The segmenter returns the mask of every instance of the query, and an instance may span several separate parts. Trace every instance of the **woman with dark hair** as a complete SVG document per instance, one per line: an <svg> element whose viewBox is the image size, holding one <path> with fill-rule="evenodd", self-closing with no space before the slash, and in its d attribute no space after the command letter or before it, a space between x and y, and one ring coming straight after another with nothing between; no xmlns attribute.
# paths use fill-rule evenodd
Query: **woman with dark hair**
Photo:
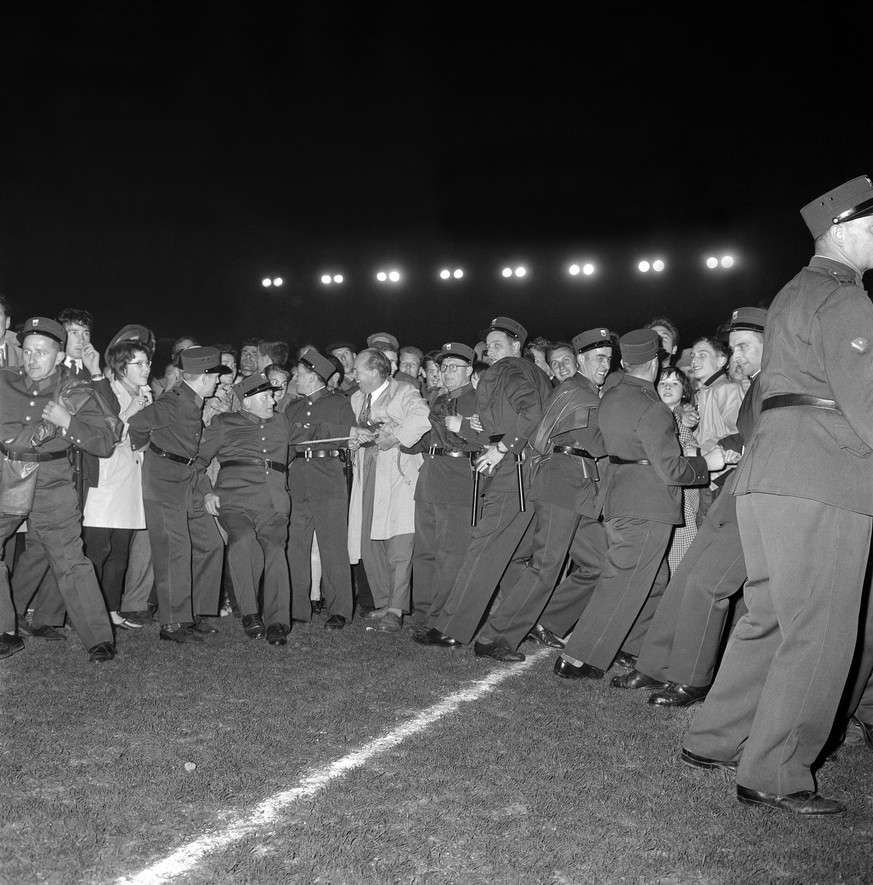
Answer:
<svg viewBox="0 0 873 885"><path fill-rule="evenodd" d="M689 378L679 369L675 367L662 368L657 387L659 397L672 411L675 419L680 443L684 452L687 445L695 445L694 430L699 420L694 403L694 393ZM668 563L671 576L696 535L698 529L696 515L699 508L699 489L685 486L682 490L684 524L675 527L668 551Z"/></svg>
<svg viewBox="0 0 873 885"><path fill-rule="evenodd" d="M85 552L93 565L114 627L124 629L136 629L145 626L137 620L122 616L119 611L132 538L135 530L146 528L141 477L142 454L132 450L128 436L128 419L152 401L152 394L148 384L152 352L149 345L140 340L121 340L106 351L107 366L111 373L110 384L118 400L123 428L122 437L110 457L99 459L99 482L88 490L83 515L83 533Z"/></svg>

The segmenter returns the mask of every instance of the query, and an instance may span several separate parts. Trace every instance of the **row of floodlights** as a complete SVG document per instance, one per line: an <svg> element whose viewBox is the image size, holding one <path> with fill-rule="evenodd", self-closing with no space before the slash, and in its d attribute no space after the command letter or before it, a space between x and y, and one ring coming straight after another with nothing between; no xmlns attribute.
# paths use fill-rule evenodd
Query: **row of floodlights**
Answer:
<svg viewBox="0 0 873 885"><path fill-rule="evenodd" d="M666 269L666 262L660 258L640 260L637 266L640 273L660 273ZM732 268L736 262L732 255L726 255L720 258L710 255L705 261L706 267L711 270ZM590 276L596 273L597 268L592 262L581 264L572 264L567 269L569 276ZM379 283L399 283L403 276L398 269L378 270L375 277ZM524 278L529 270L523 265L514 266L506 266L500 271L503 278ZM439 271L439 278L445 281L463 279L464 271L460 268L444 268ZM320 282L324 285L341 284L345 281L344 274L333 274L326 273L320 276ZM261 285L266 288L283 286L284 281L281 277L271 278L264 277Z"/></svg>

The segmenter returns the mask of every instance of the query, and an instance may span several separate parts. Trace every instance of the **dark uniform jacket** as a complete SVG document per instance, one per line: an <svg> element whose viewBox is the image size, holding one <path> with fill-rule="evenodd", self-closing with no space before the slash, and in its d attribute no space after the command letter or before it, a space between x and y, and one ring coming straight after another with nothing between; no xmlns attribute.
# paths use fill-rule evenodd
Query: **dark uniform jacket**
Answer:
<svg viewBox="0 0 873 885"><path fill-rule="evenodd" d="M547 375L531 361L521 357L504 357L481 375L477 389L477 408L486 439L499 437L508 450L508 454L499 463L486 489L490 492L511 492L517 488L515 455L521 455L531 435L542 417L544 404L553 391Z"/></svg>
<svg viewBox="0 0 873 885"><path fill-rule="evenodd" d="M258 512L276 512L286 516L290 511L286 473L263 464L227 464L238 459L257 459L261 461L277 462L284 467L288 461L289 423L285 415L278 413L266 420L244 410L216 415L202 436L198 457L201 487L204 494L214 491L219 496L221 509L248 510ZM217 456L220 466L214 489L205 473L206 466Z"/></svg>
<svg viewBox="0 0 873 885"><path fill-rule="evenodd" d="M598 469L595 461L553 451L557 445L588 451L595 458L602 458L606 453L597 418L600 401L598 388L584 376L577 373L559 384L546 402L543 417L531 440L533 448L542 455L535 466L531 498L591 517L596 516L597 482Z"/></svg>
<svg viewBox="0 0 873 885"><path fill-rule="evenodd" d="M311 500L315 498L348 499L345 451L343 461L336 457L307 458L307 449L337 451L346 449L346 442L306 446L307 440L348 436L355 421L349 396L322 388L312 394L296 401L289 406L285 413L290 425L291 455L292 459L289 472L289 487L292 500Z"/></svg>
<svg viewBox="0 0 873 885"><path fill-rule="evenodd" d="M641 519L678 525L683 523L681 486L704 485L708 480L708 471L704 457L686 457L682 453L672 412L659 398L652 383L625 373L618 383L604 394L600 402L598 418L606 449L610 456L629 461L649 460L650 464L610 464L602 495L603 513L606 519L621 517Z"/></svg>
<svg viewBox="0 0 873 885"><path fill-rule="evenodd" d="M162 450L184 458L196 459L203 430L202 417L203 400L184 380L129 419L129 436L133 449L138 450L152 443ZM161 457L148 448L143 462L143 499L191 510L195 500L202 505L202 489L196 489L198 470Z"/></svg>
<svg viewBox="0 0 873 885"><path fill-rule="evenodd" d="M431 430L424 435L419 443L409 451L422 453L423 460L415 491L415 500L429 501L434 503L459 505L471 503L472 471L470 457L453 457L443 454L429 454L434 449L450 452L480 453L486 439L484 434L473 429L470 423L471 416L477 413L477 392L469 383L456 390L442 393L435 397L430 405ZM461 427L458 433L450 432L444 423L445 416L457 415L461 417Z"/></svg>
<svg viewBox="0 0 873 885"><path fill-rule="evenodd" d="M779 394L804 394L835 400L839 412L807 407L778 408L762 412L755 433L737 469L734 494L758 492L799 497L864 514L873 514L873 456L873 306L855 271L829 258L817 257L779 292L768 310L760 384L762 401Z"/></svg>

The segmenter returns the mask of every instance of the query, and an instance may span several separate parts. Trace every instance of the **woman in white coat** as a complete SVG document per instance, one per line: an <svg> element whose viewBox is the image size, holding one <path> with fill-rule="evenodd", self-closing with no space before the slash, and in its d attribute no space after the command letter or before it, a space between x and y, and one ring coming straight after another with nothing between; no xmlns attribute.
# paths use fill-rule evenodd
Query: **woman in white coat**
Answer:
<svg viewBox="0 0 873 885"><path fill-rule="evenodd" d="M147 344L138 340L124 340L110 347L106 354L108 368L111 373L110 382L120 404L119 416L124 424L122 438L109 458L99 458L99 482L88 491L83 516L83 534L86 554L93 564L113 623L117 628L134 629L144 626L138 621L123 617L119 611L130 546L134 531L146 527L142 495L141 468L143 454L132 451L128 435L128 418L153 401L148 382L152 356Z"/></svg>

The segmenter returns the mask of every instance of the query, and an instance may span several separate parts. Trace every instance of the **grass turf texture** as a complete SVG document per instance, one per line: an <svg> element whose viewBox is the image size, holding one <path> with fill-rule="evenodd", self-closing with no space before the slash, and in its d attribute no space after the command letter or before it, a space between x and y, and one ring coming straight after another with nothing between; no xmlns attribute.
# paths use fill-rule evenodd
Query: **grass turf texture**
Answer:
<svg viewBox="0 0 873 885"><path fill-rule="evenodd" d="M266 827L207 855L177 881L205 883L368 883L603 883L870 882L873 857L873 755L863 746L842 749L818 772L821 791L850 805L845 818L809 820L737 804L731 775L690 770L676 759L694 710L665 712L646 705L647 692L621 692L602 682L566 682L551 674L551 651L531 668L319 791L281 811ZM92 666L76 637L63 644L30 639L24 652L2 662L2 760L0 770L0 882L105 883L137 872L204 834L213 834L269 797L495 670L513 666L475 658L471 651L417 647L407 630L395 635L367 632L358 620L339 633L296 624L285 649L245 638L238 619L224 618L218 635L185 647L157 641L157 625L119 636L119 658L111 664Z"/></svg>

